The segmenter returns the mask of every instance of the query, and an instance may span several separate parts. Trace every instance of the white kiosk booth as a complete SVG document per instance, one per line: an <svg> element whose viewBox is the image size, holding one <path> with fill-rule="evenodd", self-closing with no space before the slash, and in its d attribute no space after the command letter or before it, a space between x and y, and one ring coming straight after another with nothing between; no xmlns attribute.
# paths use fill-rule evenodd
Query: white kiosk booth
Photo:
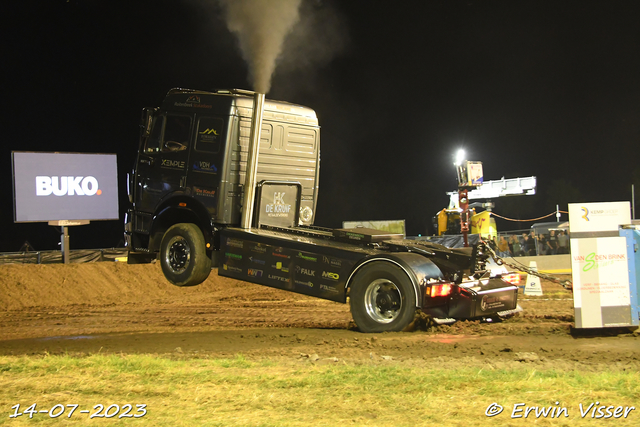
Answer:
<svg viewBox="0 0 640 427"><path fill-rule="evenodd" d="M570 239L575 317L575 328L635 327L639 325L637 278L636 264L640 267L638 247L640 234L631 223L629 202L569 204Z"/></svg>

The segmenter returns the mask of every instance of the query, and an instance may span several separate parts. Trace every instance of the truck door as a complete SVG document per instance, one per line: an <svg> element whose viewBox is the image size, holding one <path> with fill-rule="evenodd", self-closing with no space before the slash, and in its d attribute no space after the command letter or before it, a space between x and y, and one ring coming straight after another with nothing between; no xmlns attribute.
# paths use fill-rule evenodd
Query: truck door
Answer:
<svg viewBox="0 0 640 427"><path fill-rule="evenodd" d="M191 194L206 207L212 218L216 219L218 215L217 208L219 193L220 176L222 167L226 137L225 132L225 121L224 117L204 116L197 117L195 140L190 158L188 169L187 185L191 190Z"/></svg>
<svg viewBox="0 0 640 427"><path fill-rule="evenodd" d="M188 162L189 150L188 150L193 119L190 115L168 113L155 116L150 136L139 154L136 173L137 177L137 208L141 211L154 213L160 201L172 193L184 189L186 185L186 174Z"/></svg>

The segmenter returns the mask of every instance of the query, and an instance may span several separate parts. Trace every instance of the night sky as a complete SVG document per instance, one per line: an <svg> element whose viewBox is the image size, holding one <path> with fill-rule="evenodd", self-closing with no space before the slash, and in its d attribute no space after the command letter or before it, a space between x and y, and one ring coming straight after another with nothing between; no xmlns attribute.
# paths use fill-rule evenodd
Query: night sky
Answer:
<svg viewBox="0 0 640 427"><path fill-rule="evenodd" d="M640 186L640 5L637 1L455 1L303 0L301 11L305 36L287 40L268 97L301 104L315 109L320 120L322 161L316 225L339 227L343 220L406 219L408 234L429 233L432 215L449 204L446 192L456 189L453 155L458 148L466 148L469 160L483 161L485 179L538 176L537 196L496 199L496 214L526 220L567 208L567 202L631 201L631 183ZM197 89L236 88L252 89L247 66L215 0L23 0L4 3L0 17L2 72L1 164L2 192L0 251L17 251L26 239L38 250L57 249L60 230L45 224L13 224L11 151L60 151L118 154L121 221L104 221L70 229L71 249L113 247L122 244L123 218L127 208L126 175L134 163L138 143L140 110L157 105L172 86ZM528 228L532 222L499 222L501 230Z"/></svg>

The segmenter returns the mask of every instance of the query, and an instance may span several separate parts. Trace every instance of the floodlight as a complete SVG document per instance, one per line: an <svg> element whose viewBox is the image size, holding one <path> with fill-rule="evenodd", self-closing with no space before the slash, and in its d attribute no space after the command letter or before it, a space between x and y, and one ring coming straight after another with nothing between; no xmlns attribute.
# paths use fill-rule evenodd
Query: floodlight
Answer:
<svg viewBox="0 0 640 427"><path fill-rule="evenodd" d="M455 156L455 160L454 165L456 166L460 166L465 159L466 155L464 149L459 149L456 154Z"/></svg>

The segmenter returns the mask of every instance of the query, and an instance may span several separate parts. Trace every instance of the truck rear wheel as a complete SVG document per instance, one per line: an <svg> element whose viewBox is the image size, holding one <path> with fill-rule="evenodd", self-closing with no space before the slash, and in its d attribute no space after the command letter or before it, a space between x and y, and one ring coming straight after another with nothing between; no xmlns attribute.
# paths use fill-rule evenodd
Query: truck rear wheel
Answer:
<svg viewBox="0 0 640 427"><path fill-rule="evenodd" d="M204 237L202 232L196 224L188 223L180 223L174 225L167 230L164 235L161 244L161 249L160 260L163 272L166 278L173 284L177 286L192 286L197 285L206 280L211 270L211 259L207 256Z"/></svg>
<svg viewBox="0 0 640 427"><path fill-rule="evenodd" d="M351 312L354 320L360 331L367 333L376 332L401 331L413 321L416 309L416 298L414 288L407 274L395 265L383 261L367 264L356 274L351 285L350 300Z"/></svg>

